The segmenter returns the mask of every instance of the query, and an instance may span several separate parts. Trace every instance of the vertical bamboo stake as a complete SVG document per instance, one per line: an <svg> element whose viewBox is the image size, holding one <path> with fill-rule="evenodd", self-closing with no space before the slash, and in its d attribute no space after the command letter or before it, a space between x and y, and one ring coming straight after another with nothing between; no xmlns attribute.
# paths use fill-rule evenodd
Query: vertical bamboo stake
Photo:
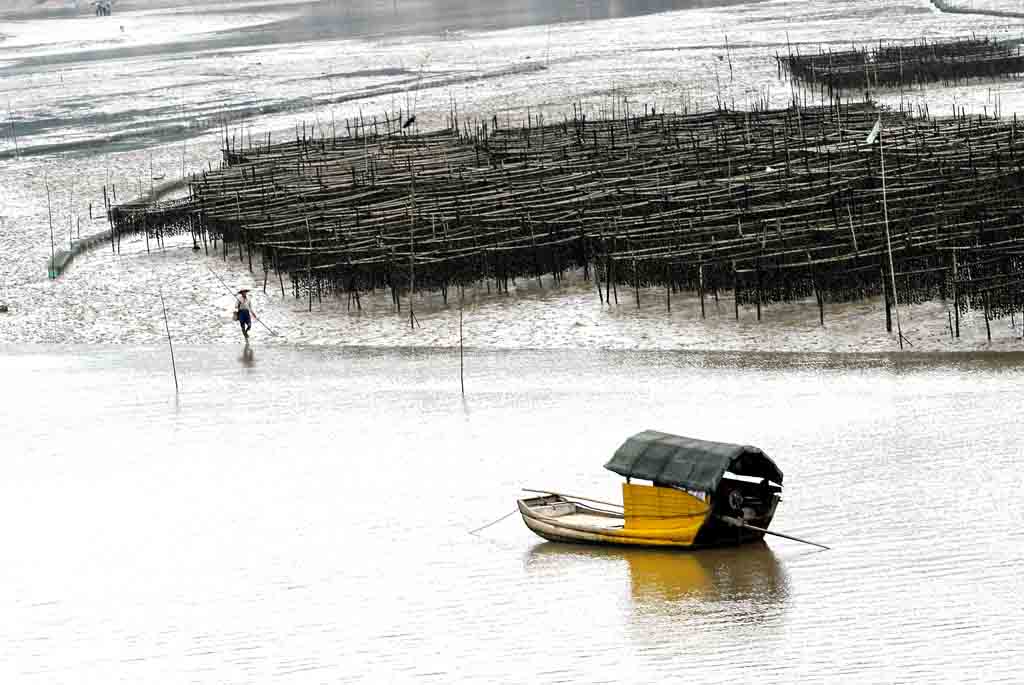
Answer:
<svg viewBox="0 0 1024 685"><path fill-rule="evenodd" d="M415 283L414 254L415 206L415 186L413 170L411 160L409 164L410 180L410 248L409 267L410 271L409 304L410 327L413 331L415 327L414 302L413 303Z"/></svg>
<svg viewBox="0 0 1024 685"><path fill-rule="evenodd" d="M311 264L312 248L311 234L308 221L308 217L304 217L307 235L309 251L307 257L307 287L309 291L308 311L312 312L312 297L313 293Z"/></svg>
<svg viewBox="0 0 1024 685"><path fill-rule="evenodd" d="M699 293L701 309L701 318L706 319L705 300L704 273L703 264L702 262L699 266Z"/></svg>
<svg viewBox="0 0 1024 685"><path fill-rule="evenodd" d="M856 234L852 220L852 215L850 207L850 203L848 201L847 206L848 216L848 220L852 238L853 246L855 252L859 252L857 243Z"/></svg>
<svg viewBox="0 0 1024 685"><path fill-rule="evenodd" d="M415 327L414 305L413 301L415 285L414 250L414 244L412 232L410 232L410 255L409 259L410 277L409 305L410 323L410 327L413 331Z"/></svg>
<svg viewBox="0 0 1024 685"><path fill-rule="evenodd" d="M49 222L51 243L51 257L49 278L56 278L56 266L54 262L55 258L55 248L53 228L51 202L48 181L44 181L47 195L47 202Z"/></svg>
<svg viewBox="0 0 1024 685"><path fill-rule="evenodd" d="M762 280L760 264L760 258L755 260L757 293L756 308L757 321L761 322L762 292Z"/></svg>
<svg viewBox="0 0 1024 685"><path fill-rule="evenodd" d="M819 325L823 327L824 326L823 303L823 295L817 280L814 265L811 259L810 253L808 253L808 260L812 282L812 286L814 290L819 311Z"/></svg>
<svg viewBox="0 0 1024 685"><path fill-rule="evenodd" d="M960 334L960 314L959 310L960 306L960 296L958 282L958 274L957 253L954 249L953 254L953 278L955 330L955 337L959 338Z"/></svg>
<svg viewBox="0 0 1024 685"><path fill-rule="evenodd" d="M9 118L11 133L15 148L16 158L20 159L20 150L18 144L17 138L11 105L10 98L8 98L8 106Z"/></svg>
<svg viewBox="0 0 1024 685"><path fill-rule="evenodd" d="M889 288L886 284L884 265L884 261L880 266L880 270L881 286L885 310L885 323L887 333L892 333L892 328L891 301L889 297Z"/></svg>
<svg viewBox="0 0 1024 685"><path fill-rule="evenodd" d="M464 376L464 346L463 323L464 297L464 286L460 285L459 325L459 341L460 363L460 384L462 396L465 397Z"/></svg>
<svg viewBox="0 0 1024 685"><path fill-rule="evenodd" d="M72 179L71 187L69 193L69 212L68 216L69 224L69 253L73 248L73 213L74 191L74 180Z"/></svg>
<svg viewBox="0 0 1024 685"><path fill-rule="evenodd" d="M667 312L671 313L671 272L669 263L666 263L665 268L665 280L666 302L666 306Z"/></svg>
<svg viewBox="0 0 1024 685"><path fill-rule="evenodd" d="M734 298L735 320L739 322L739 310L740 290L738 273L737 273L735 260L732 264L733 270L733 286Z"/></svg>
<svg viewBox="0 0 1024 685"><path fill-rule="evenodd" d="M173 348L167 315L165 303L162 293L162 286L158 291L161 302L169 347L172 366L172 373L174 378L176 394L179 393L179 386L176 374L176 367L173 352Z"/></svg>
<svg viewBox="0 0 1024 685"><path fill-rule="evenodd" d="M613 259L608 252L606 247L605 252L606 270L605 293L605 301L610 307L611 303L611 290L613 267Z"/></svg>
<svg viewBox="0 0 1024 685"><path fill-rule="evenodd" d="M242 231L240 217L240 201L239 192L235 191L236 207L236 221L237 237L239 253L239 261L243 261L242 240L243 233Z"/></svg>
<svg viewBox="0 0 1024 685"><path fill-rule="evenodd" d="M898 339L900 351L903 349L903 338L900 319L898 303L898 295L896 286L894 264L892 254L890 231L887 208L886 181L883 138L883 133L879 117L879 129L878 134L880 150L881 173L882 179L883 212L884 218L886 238L891 280L893 301L897 326Z"/></svg>
<svg viewBox="0 0 1024 685"><path fill-rule="evenodd" d="M612 292L614 300L616 306L618 306L619 302L617 291L617 283L616 279L611 281L612 287ZM613 270L614 268L614 262L613 260Z"/></svg>
<svg viewBox="0 0 1024 685"><path fill-rule="evenodd" d="M992 337L991 338L990 317L990 305L989 294L986 290L984 294L984 313L988 343L991 343Z"/></svg>
<svg viewBox="0 0 1024 685"><path fill-rule="evenodd" d="M106 185L103 186L104 202L104 206L110 228L110 234L112 254L115 254L114 229L110 209L109 199Z"/></svg>
<svg viewBox="0 0 1024 685"><path fill-rule="evenodd" d="M636 306L638 310L640 307L640 300L639 287L640 279L637 267L637 259L634 251L632 258L632 264L634 275L634 287Z"/></svg>

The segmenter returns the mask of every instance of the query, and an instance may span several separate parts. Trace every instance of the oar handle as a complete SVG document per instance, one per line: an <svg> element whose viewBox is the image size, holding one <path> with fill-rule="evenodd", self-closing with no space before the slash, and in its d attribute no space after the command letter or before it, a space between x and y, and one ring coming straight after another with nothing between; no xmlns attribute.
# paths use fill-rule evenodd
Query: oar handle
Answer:
<svg viewBox="0 0 1024 685"><path fill-rule="evenodd" d="M734 517L726 516L718 516L719 520L733 526L750 529L764 534L768 534L777 536L822 548L827 550L831 549L830 547L794 536L777 532L754 526Z"/></svg>

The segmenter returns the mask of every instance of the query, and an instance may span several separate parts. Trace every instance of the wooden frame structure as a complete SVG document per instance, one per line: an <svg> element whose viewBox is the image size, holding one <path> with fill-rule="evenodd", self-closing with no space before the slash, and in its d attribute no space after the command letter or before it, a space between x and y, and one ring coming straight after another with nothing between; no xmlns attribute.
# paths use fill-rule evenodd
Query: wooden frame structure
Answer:
<svg viewBox="0 0 1024 685"><path fill-rule="evenodd" d="M950 334L960 334L952 315L983 308L987 318L1010 315L1024 306L1024 145L1017 121L965 115L934 119L919 111L878 111L872 104L841 104L837 98L831 106L751 111L722 110L688 115L645 110L596 121L581 114L555 122L532 117L521 127L499 127L497 121L463 123L453 110L447 130L411 135L399 115L347 123L345 137L312 136L303 131L287 142L236 147L226 138L223 167L193 180L187 201L111 207L112 245L121 232L192 232L197 245L234 252L267 275L288 273L296 297L346 296L359 308L359 292L388 287L397 311L411 291L441 291L475 285L503 293L515 278L561 277L568 270L581 269L602 302L619 303L619 288L629 288L638 306L646 288L663 286L668 309L675 291L697 291L701 300L731 289L737 306L755 306L759 320L764 305L814 298L823 324L825 304L883 295L888 329L892 297L884 231L879 150L864 139L879 115L884 122L889 220L899 302L911 304L942 296L951 300Z"/></svg>

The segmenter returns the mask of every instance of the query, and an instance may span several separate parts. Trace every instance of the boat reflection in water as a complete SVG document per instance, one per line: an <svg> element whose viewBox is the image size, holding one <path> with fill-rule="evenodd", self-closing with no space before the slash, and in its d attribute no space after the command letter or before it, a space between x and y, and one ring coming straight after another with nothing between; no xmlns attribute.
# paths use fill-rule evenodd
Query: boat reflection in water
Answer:
<svg viewBox="0 0 1024 685"><path fill-rule="evenodd" d="M786 593L786 580L783 568L767 544L757 543L741 548L724 548L684 554L655 550L643 550L626 555L631 580L632 596L636 601L670 603L688 599L774 603L784 600Z"/></svg>
<svg viewBox="0 0 1024 685"><path fill-rule="evenodd" d="M783 610L788 594L788 582L784 568L767 544L758 542L736 547L686 552L644 548L584 546L547 541L532 548L527 557L527 570L545 574L572 574L585 577L594 573L613 575L612 568L628 570L631 596L635 613L646 615L676 615L684 613L716 614L723 618L728 615L746 624L777 618Z"/></svg>

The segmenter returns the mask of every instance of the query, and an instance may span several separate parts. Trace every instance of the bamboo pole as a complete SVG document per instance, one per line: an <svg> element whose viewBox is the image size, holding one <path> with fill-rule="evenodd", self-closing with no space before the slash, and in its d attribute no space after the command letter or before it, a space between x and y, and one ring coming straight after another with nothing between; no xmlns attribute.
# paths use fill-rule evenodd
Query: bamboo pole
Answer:
<svg viewBox="0 0 1024 685"><path fill-rule="evenodd" d="M51 249L50 273L49 274L50 278L56 278L56 266L54 262L55 258L55 247L53 227L51 202L50 197L50 191L48 183L48 180L44 180L44 185L46 189L47 197L47 205L49 221Z"/></svg>
<svg viewBox="0 0 1024 685"><path fill-rule="evenodd" d="M815 546L828 550L831 548L824 545L794 536L754 526L734 517L718 515L718 519L732 526L749 529L766 534L777 536Z"/></svg>
<svg viewBox="0 0 1024 685"><path fill-rule="evenodd" d="M312 308L312 299L313 295L312 280L312 267L311 263L312 257L312 243L308 217L309 216L304 217L309 251L307 255L307 278L308 300L308 310L311 314Z"/></svg>
<svg viewBox="0 0 1024 685"><path fill-rule="evenodd" d="M886 241L889 261L892 292L898 336L899 347L902 351L904 339L900 321L899 308L891 243L886 188L886 180L883 137L883 128L881 124L881 118L878 118L879 128L878 133L881 167L883 206Z"/></svg>
<svg viewBox="0 0 1024 685"><path fill-rule="evenodd" d="M616 503L590 498L562 493L550 490L546 490L526 488L522 488L523 491L541 494L553 495L567 498L576 499L583 501L596 503L620 508L624 505Z"/></svg>
<svg viewBox="0 0 1024 685"><path fill-rule="evenodd" d="M955 330L955 337L960 338L960 293L958 281L959 275L956 250L952 253L953 263L953 278Z"/></svg>
<svg viewBox="0 0 1024 685"><path fill-rule="evenodd" d="M168 342L172 367L172 373L174 378L176 394L179 394L179 386L176 372L176 368L171 337L168 320L165 302L162 293L162 286L158 291L162 307L166 333Z"/></svg>
<svg viewBox="0 0 1024 685"><path fill-rule="evenodd" d="M20 159L20 151L14 121L10 98L8 98L8 109L11 134L15 149L15 155L17 159Z"/></svg>
<svg viewBox="0 0 1024 685"><path fill-rule="evenodd" d="M465 396L464 371L464 344L463 321L464 299L464 287L460 286L459 321L459 348L460 370L460 384L461 394L464 399Z"/></svg>

